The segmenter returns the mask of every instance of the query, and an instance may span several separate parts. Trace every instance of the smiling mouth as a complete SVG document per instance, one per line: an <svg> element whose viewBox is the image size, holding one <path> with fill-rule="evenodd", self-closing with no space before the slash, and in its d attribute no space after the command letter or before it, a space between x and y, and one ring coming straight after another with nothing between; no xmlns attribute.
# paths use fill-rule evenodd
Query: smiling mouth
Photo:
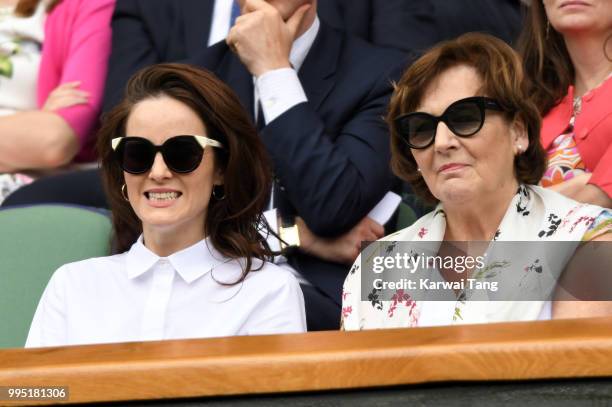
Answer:
<svg viewBox="0 0 612 407"><path fill-rule="evenodd" d="M144 193L147 199L153 201L169 201L174 200L178 198L183 194L179 192L146 192Z"/></svg>

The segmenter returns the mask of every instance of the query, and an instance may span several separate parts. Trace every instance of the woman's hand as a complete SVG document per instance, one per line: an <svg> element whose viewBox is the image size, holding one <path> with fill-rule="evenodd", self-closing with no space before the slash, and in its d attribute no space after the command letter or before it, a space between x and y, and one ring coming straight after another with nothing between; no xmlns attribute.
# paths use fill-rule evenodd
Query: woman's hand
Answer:
<svg viewBox="0 0 612 407"><path fill-rule="evenodd" d="M84 104L88 102L90 95L88 92L77 89L80 85L80 81L75 81L62 84L58 86L51 92L41 110L52 112L78 104Z"/></svg>
<svg viewBox="0 0 612 407"><path fill-rule="evenodd" d="M298 226L302 250L310 254L325 260L338 263L351 264L355 261L361 249L361 245L362 241L374 241L384 236L384 227L366 216L348 232L336 238L324 238L314 235L300 217L296 219Z"/></svg>

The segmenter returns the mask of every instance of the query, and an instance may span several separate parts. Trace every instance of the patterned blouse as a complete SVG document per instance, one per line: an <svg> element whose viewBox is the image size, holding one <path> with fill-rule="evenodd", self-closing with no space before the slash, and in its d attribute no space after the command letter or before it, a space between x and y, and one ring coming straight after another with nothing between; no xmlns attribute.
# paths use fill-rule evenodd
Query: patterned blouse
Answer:
<svg viewBox="0 0 612 407"><path fill-rule="evenodd" d="M417 247L426 243L440 246L446 227L446 214L441 203L433 212L416 221L412 226L388 236L370 246L380 245L368 253L369 246L361 254L350 270L343 287L342 300L342 329L351 330L408 327L547 319L551 318L551 296L560 274L576 249L581 243L612 232L612 211L592 205L581 204L550 190L534 186L520 186L485 253L490 255L482 268L474 271L469 277L478 282L499 281L500 286L508 287L511 296L496 296L489 293L483 294L467 288L456 290L453 299L429 300L430 296L422 296L423 292L406 285L402 287L392 286L382 290L371 284L375 277L391 275L395 270L370 277L378 271L372 268L372 254L391 258L407 251L406 247ZM444 282L440 270L421 268L416 276ZM419 249L409 256L425 257ZM435 246L432 253L439 253ZM388 278L384 281L400 281Z"/></svg>

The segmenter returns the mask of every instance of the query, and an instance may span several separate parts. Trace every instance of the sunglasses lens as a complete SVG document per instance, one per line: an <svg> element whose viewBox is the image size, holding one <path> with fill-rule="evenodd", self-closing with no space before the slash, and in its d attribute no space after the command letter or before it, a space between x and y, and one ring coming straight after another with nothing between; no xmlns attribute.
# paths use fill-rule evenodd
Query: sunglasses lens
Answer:
<svg viewBox="0 0 612 407"><path fill-rule="evenodd" d="M446 113L447 123L452 132L460 136L470 136L476 133L481 127L483 123L483 111L475 101L467 101L469 102L459 103L451 107Z"/></svg>
<svg viewBox="0 0 612 407"><path fill-rule="evenodd" d="M164 161L172 171L179 173L185 173L193 171L199 166L203 155L203 149L199 143L191 136L177 136L168 140L164 143L163 150Z"/></svg>
<svg viewBox="0 0 612 407"><path fill-rule="evenodd" d="M398 129L399 133L403 135L405 139L412 148L423 148L429 145L435 135L436 127L436 121L429 115L419 113L415 113L407 116L400 120Z"/></svg>
<svg viewBox="0 0 612 407"><path fill-rule="evenodd" d="M152 145L145 140L129 137L123 139L117 152L119 161L122 169L129 173L138 174L148 171L152 165L155 153L152 147Z"/></svg>

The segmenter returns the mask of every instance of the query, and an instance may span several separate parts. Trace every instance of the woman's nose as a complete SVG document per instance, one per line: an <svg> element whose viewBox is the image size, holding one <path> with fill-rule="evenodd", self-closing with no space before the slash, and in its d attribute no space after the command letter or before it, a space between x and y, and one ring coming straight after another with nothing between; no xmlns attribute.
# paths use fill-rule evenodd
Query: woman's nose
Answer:
<svg viewBox="0 0 612 407"><path fill-rule="evenodd" d="M153 164L149 173L149 178L156 180L172 177L172 172L167 166L165 162L161 153L157 152L155 156Z"/></svg>

